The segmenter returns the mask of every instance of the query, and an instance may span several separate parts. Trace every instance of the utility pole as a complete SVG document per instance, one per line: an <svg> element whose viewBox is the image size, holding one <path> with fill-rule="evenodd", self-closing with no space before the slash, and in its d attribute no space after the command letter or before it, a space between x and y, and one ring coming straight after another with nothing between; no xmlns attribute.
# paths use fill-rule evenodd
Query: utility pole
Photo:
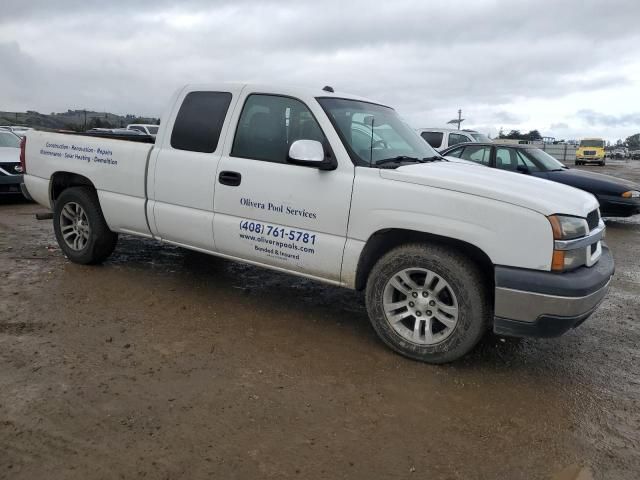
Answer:
<svg viewBox="0 0 640 480"><path fill-rule="evenodd" d="M84 113L84 126L83 130L86 131L87 123L87 112L85 108Z"/></svg>
<svg viewBox="0 0 640 480"><path fill-rule="evenodd" d="M461 116L461 109L459 109L458 112L458 117L457 119L453 119L447 122L447 124L455 124L457 125L457 129L460 130L461 124L465 119L464 120Z"/></svg>

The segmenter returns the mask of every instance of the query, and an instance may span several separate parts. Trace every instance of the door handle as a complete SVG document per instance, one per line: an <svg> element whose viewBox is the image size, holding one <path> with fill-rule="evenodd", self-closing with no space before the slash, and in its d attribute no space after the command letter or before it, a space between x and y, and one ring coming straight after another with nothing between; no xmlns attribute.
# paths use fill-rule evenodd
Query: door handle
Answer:
<svg viewBox="0 0 640 480"><path fill-rule="evenodd" d="M222 171L219 175L219 183L230 186L239 186L241 182L241 174L237 172L229 171Z"/></svg>

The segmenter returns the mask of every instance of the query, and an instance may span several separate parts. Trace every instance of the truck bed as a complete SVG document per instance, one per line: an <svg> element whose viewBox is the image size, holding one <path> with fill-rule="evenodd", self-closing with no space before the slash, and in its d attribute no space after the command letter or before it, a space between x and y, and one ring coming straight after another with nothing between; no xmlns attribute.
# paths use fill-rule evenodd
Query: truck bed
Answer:
<svg viewBox="0 0 640 480"><path fill-rule="evenodd" d="M26 172L25 183L31 196L40 203L51 206L49 184L52 177L66 173L80 175L90 181L97 191L105 218L112 231L134 232L139 234L150 235L145 213L148 161L153 148L152 144L113 138L106 138L90 135L65 134L33 131L28 134L26 144Z"/></svg>

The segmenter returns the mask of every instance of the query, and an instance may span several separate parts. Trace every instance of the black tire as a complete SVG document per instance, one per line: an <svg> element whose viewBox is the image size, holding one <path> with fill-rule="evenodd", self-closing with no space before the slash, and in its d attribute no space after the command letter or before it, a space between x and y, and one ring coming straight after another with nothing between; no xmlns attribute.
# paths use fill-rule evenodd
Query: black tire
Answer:
<svg viewBox="0 0 640 480"><path fill-rule="evenodd" d="M82 264L100 264L111 255L117 243L118 235L110 230L107 225L101 210L96 192L90 187L72 187L63 191L55 202L53 221L56 238L61 249L72 262ZM88 238L85 245L79 249L72 248L63 237L62 214L64 207L70 204L77 204L84 210L88 223Z"/></svg>
<svg viewBox="0 0 640 480"><path fill-rule="evenodd" d="M606 164L606 162L605 161L601 161L600 164L600 166L605 166Z"/></svg>
<svg viewBox="0 0 640 480"><path fill-rule="evenodd" d="M575 163L576 167L577 166L581 165L581 162L576 160Z"/></svg>
<svg viewBox="0 0 640 480"><path fill-rule="evenodd" d="M366 289L366 303L371 323L378 335L390 348L407 357L429 363L438 364L451 362L460 358L473 349L488 329L492 316L491 290L479 266L461 253L440 244L406 244L387 253L376 263L369 276ZM457 299L458 311L458 319L449 336L437 343L429 345L423 345L409 341L392 327L384 310L384 294L387 283L401 271L415 268L426 269L441 277L450 285Z"/></svg>

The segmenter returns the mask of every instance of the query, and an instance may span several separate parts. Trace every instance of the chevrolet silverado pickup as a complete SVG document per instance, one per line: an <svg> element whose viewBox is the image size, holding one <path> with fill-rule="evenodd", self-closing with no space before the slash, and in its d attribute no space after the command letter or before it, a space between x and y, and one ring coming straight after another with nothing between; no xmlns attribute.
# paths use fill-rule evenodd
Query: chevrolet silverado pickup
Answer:
<svg viewBox="0 0 640 480"><path fill-rule="evenodd" d="M405 356L431 363L450 362L468 353L488 330L511 336L557 336L585 321L605 297L614 269L612 257L603 240L605 228L593 195L545 180L445 161L387 105L352 95L335 93L329 86L318 90L239 84L185 86L174 94L162 119L155 143L30 131L21 147L25 192L52 211L53 228L60 247L71 262L91 265L105 261L115 249L119 233L131 234L352 289L363 290L370 322L383 342Z"/></svg>

